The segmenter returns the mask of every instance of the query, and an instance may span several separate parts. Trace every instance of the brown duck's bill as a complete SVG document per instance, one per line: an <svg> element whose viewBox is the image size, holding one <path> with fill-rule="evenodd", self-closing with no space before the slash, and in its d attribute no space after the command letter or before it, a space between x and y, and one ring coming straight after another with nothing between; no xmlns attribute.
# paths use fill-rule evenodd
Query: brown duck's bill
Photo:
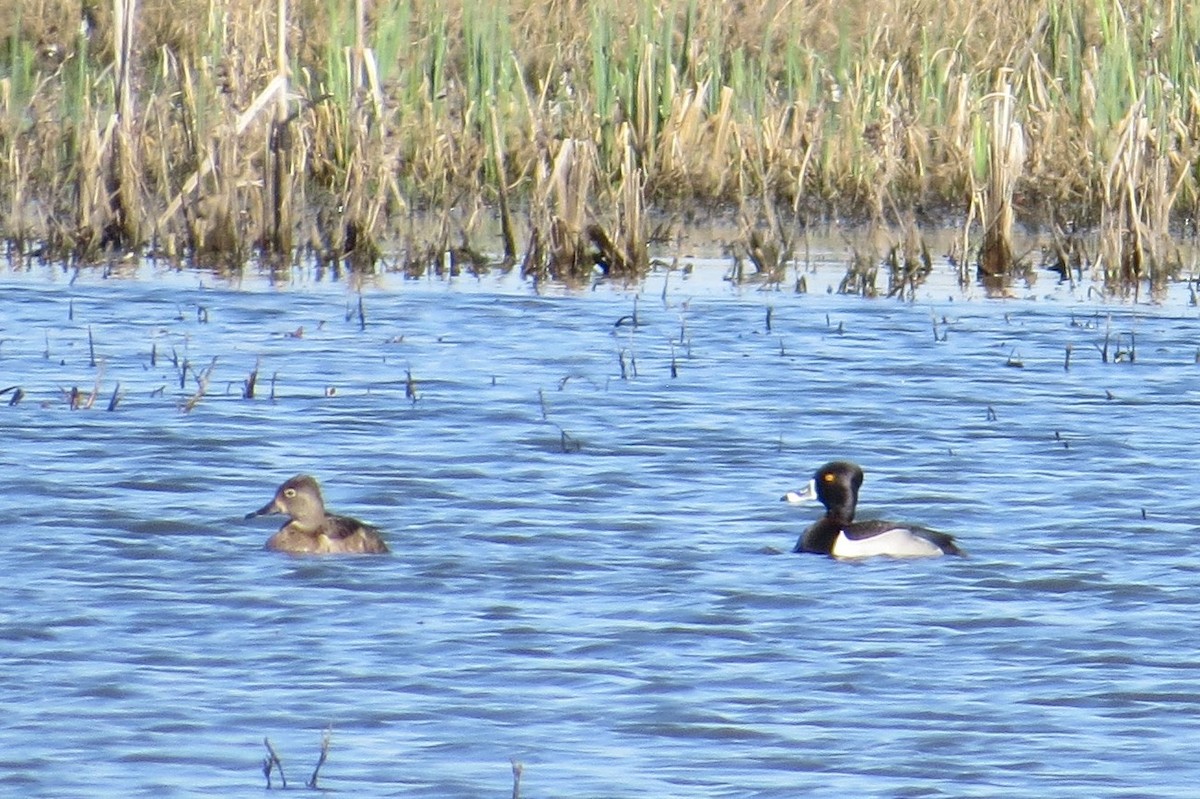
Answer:
<svg viewBox="0 0 1200 799"><path fill-rule="evenodd" d="M246 514L245 519L249 519L260 516L277 514L281 512L277 506L275 500L272 500L261 508L255 511Z"/></svg>

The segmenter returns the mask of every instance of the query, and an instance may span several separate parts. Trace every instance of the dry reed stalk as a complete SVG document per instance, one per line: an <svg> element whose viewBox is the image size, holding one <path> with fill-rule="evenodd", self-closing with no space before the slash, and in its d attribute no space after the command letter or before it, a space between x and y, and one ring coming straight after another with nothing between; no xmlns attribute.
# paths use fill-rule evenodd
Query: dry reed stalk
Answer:
<svg viewBox="0 0 1200 799"><path fill-rule="evenodd" d="M1069 282L1073 285L1082 279L1084 263L1087 257L1081 235L1075 230L1065 231L1059 223L1052 224L1050 245L1047 249L1042 266L1060 274L1060 280Z"/></svg>
<svg viewBox="0 0 1200 799"><path fill-rule="evenodd" d="M276 75L283 81L275 97L275 108L266 162L272 167L269 183L271 187L271 227L266 249L276 258L281 259L291 256L292 248L292 222L291 213L292 163L291 154L293 137L290 128L291 120L288 108L288 76L289 72L287 38L288 16L288 0L276 0Z"/></svg>
<svg viewBox="0 0 1200 799"><path fill-rule="evenodd" d="M760 224L752 223L746 211L742 211L741 236L733 243L731 250L735 263L728 277L735 283L748 282L760 282L772 286L778 286L785 278L788 265L792 262L794 254L793 238L783 227L774 213L764 213L765 220ZM744 263L747 259L753 267L753 273L746 273Z"/></svg>
<svg viewBox="0 0 1200 799"><path fill-rule="evenodd" d="M348 54L350 65L349 72L355 91L365 86L371 101L372 117L377 120L383 117L384 103L383 91L379 79L379 71L375 53L367 44L367 21L366 0L355 0L355 44Z"/></svg>
<svg viewBox="0 0 1200 799"><path fill-rule="evenodd" d="M973 123L976 116L973 110L971 83L969 76L961 75L950 83L949 91L950 95L946 125L948 132L945 139L945 156L957 166L951 170L952 174L962 175L962 179L952 178L954 182L969 187L970 202L968 206L967 221L961 228L961 237L957 244L958 283L964 288L972 282L973 276L967 254L971 252L970 236L971 228L970 221L976 212L977 199L972 152L974 148Z"/></svg>
<svg viewBox="0 0 1200 799"><path fill-rule="evenodd" d="M808 197L814 162L823 142L823 116L821 110L798 102L784 109L779 129L786 135L785 149L792 156L786 172L790 173L790 182L781 186L781 191L790 193L792 198L791 209L794 217L799 217Z"/></svg>
<svg viewBox="0 0 1200 799"><path fill-rule="evenodd" d="M100 131L86 124L80 124L78 131L78 156L79 166L75 173L74 195L76 199L74 226L70 232L63 231L62 237L52 245L56 250L85 258L91 257L102 240L103 223L101 214L106 214L109 210L104 202L104 190L101 184L104 145Z"/></svg>
<svg viewBox="0 0 1200 799"><path fill-rule="evenodd" d="M889 269L887 297L897 296L911 300L915 299L916 290L934 270L928 247L917 225L912 211L902 214L902 234L900 240L892 244L886 259Z"/></svg>
<svg viewBox="0 0 1200 799"><path fill-rule="evenodd" d="M643 50L635 84L632 113L630 119L633 129L634 145L643 161L651 162L655 160L654 152L658 137L658 84L657 80L658 54L654 44L648 41L643 44Z"/></svg>
<svg viewBox="0 0 1200 799"><path fill-rule="evenodd" d="M601 263L607 263L606 273L610 276L629 279L642 276L649 268L645 198L645 179L643 169L638 165L631 132L626 124L623 131L626 144L618 196L619 207L618 232L619 249L613 253L607 253L601 247L601 254L606 259ZM594 234L593 243L600 244Z"/></svg>
<svg viewBox="0 0 1200 799"><path fill-rule="evenodd" d="M562 142L555 159L551 176L550 189L553 195L557 218L572 230L578 232L582 231L587 216L587 201L592 191L597 159L594 144L583 140L567 139Z"/></svg>
<svg viewBox="0 0 1200 799"><path fill-rule="evenodd" d="M695 87L675 96L671 102L671 109L664 126L659 154L660 180L680 185L696 182L702 186L711 182L711 173L713 165L720 162L706 158L708 149L704 141L707 131L705 110L708 98L709 82L705 80Z"/></svg>
<svg viewBox="0 0 1200 799"><path fill-rule="evenodd" d="M531 210L531 239L521 274L578 282L589 278L597 266L606 277L629 279L645 274L649 264L644 172L638 164L636 137L630 125L624 122L617 136L624 144L619 183L613 192L614 224L606 225L590 210L589 198L594 194L600 154L594 142L568 139L561 142L552 167L539 169L538 180L543 186L541 193L547 200L538 205L548 211Z"/></svg>
<svg viewBox="0 0 1200 799"><path fill-rule="evenodd" d="M513 226L508 198L508 180L499 125L495 108L489 109L493 161L496 174L501 234L504 251L503 265L505 269L515 263L517 255Z"/></svg>
<svg viewBox="0 0 1200 799"><path fill-rule="evenodd" d="M0 161L3 165L3 174L0 178L0 186L9 186L7 209L2 212L9 219L9 233L19 257L25 250L26 238L33 238L33 228L26 219L29 184L29 175L18 140L6 123L0 121L0 142L7 144L0 152ZM14 107L12 92L12 78L0 78L0 118L11 119L17 111Z"/></svg>
<svg viewBox="0 0 1200 799"><path fill-rule="evenodd" d="M722 86L720 93L718 107L715 116L709 120L712 142L707 159L708 181L710 182L713 194L720 196L724 193L728 180L729 169L719 169L716 165L723 163L728 156L730 149L730 140L734 134L735 127L734 118L734 91L728 86ZM740 149L735 149L735 156L740 157ZM731 170L736 174L741 171L735 167Z"/></svg>
<svg viewBox="0 0 1200 799"><path fill-rule="evenodd" d="M759 223L751 223L751 212L747 210L748 202L742 201L741 220L741 237L733 244L732 251L735 261L730 277L736 282L751 280L762 282L777 287L784 279L787 266L794 256L793 236L788 228L782 223L776 210L773 188L789 181L783 174L785 167L773 158L772 153L789 149L784 141L786 127L782 125L775 126L764 124L759 129L758 158L746 158L746 163L751 165L761 196L754 216ZM754 273L748 276L744 270L743 256L754 266Z"/></svg>
<svg viewBox="0 0 1200 799"><path fill-rule="evenodd" d="M391 131L390 120L383 115L377 63L374 52L363 44L366 20L359 16L354 47L346 51L349 85L345 87L349 103L347 123L349 133L333 139L344 138L350 143L340 165L334 164L333 171L342 168L346 177L338 188L339 224L328 224L319 232L331 259L346 257L351 267L359 271L371 271L383 255L379 240L379 232L388 201L396 197L398 206L405 205L390 166L392 158L375 156L388 153L386 143ZM325 102L321 109L322 115L336 119L343 110ZM366 13L359 0L359 13ZM335 237L339 230L341 234L340 243Z"/></svg>
<svg viewBox="0 0 1200 799"><path fill-rule="evenodd" d="M1096 267L1111 289L1138 292L1143 279L1155 289L1181 266L1181 258L1170 237L1171 210L1187 176L1190 161L1176 153L1164 152L1162 139L1165 133L1152 125L1146 114L1145 94L1130 107L1121 123L1115 151L1105 170L1103 202L1101 213L1099 250Z"/></svg>
<svg viewBox="0 0 1200 799"><path fill-rule="evenodd" d="M108 245L118 249L136 248L141 240L139 230L140 226L139 199L137 192L137 166L133 161L133 137L134 103L131 73L134 48L134 29L137 13L137 0L113 0L115 51L114 75L115 127L111 139L111 150L107 184L109 217L101 246Z"/></svg>
<svg viewBox="0 0 1200 799"><path fill-rule="evenodd" d="M216 170L216 162L210 151L200 161L200 165L184 182L180 190L168 203L158 218L157 227L164 230L187 201L187 197L201 188L201 181L208 175ZM287 76L277 74L254 98L245 110L238 115L234 123L232 132L234 137L239 137L247 130L251 122L280 94L286 94L287 86ZM210 146L213 150L224 137L219 129L215 134ZM190 85L190 81L185 81L185 85Z"/></svg>
<svg viewBox="0 0 1200 799"><path fill-rule="evenodd" d="M985 281L1001 281L1010 274L1015 265L1012 242L1015 217L1013 203L1014 191L1022 173L1026 155L1025 131L1016 116L1016 102L1006 73L1002 72L997 77L996 89L987 99L991 105L987 126L987 170L983 185L973 187L973 205L984 231L979 253L978 270Z"/></svg>
<svg viewBox="0 0 1200 799"><path fill-rule="evenodd" d="M872 253L863 253L855 249L846 273L840 282L837 290L838 294L857 294L864 297L878 297L877 279L878 273L878 256Z"/></svg>
<svg viewBox="0 0 1200 799"><path fill-rule="evenodd" d="M854 293L870 297L882 296L899 298L910 301L915 299L916 291L933 272L933 261L928 244L913 210L899 208L893 205L891 211L898 224L879 223L873 225L851 245L853 256L839 289L839 293ZM881 292L877 284L880 267L887 267L887 289Z"/></svg>
<svg viewBox="0 0 1200 799"><path fill-rule="evenodd" d="M598 155L592 142L565 138L560 143L552 164L548 167L544 159L537 175L541 200L531 208L531 238L521 273L539 279L549 278L578 282L589 277L594 264L589 255L586 235L587 213L587 198L591 194Z"/></svg>

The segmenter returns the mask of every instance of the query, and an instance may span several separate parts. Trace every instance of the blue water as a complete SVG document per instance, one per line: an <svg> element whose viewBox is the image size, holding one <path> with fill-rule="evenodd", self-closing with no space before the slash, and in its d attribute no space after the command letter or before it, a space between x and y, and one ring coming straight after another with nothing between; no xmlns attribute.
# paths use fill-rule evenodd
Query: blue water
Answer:
<svg viewBox="0 0 1200 799"><path fill-rule="evenodd" d="M1178 290L1155 303L1118 301L1042 281L1003 301L936 283L909 302L830 295L842 273L835 263L808 275L809 294L727 285L718 265L700 265L691 277L654 275L642 285L537 290L512 278L406 281L390 275L357 287L302 269L281 282L142 268L132 278L38 270L0 273L0 389L21 386L21 402L0 405L0 488L7 541L0 554L0 795L36 797L264 796L264 737L281 756L290 788L304 785L327 732L331 736L318 784L350 796L511 797L516 761L522 797L1194 797L1200 778L1198 463L1200 456L1200 314ZM830 458L855 459L868 471L860 514L913 520L957 535L969 559L843 563L789 551L817 510L778 501ZM300 471L320 478L330 507L380 526L395 552L391 557L298 559L262 550L278 519L242 519ZM95 400L71 410L71 387ZM257 363L256 397L240 396ZM204 393L195 379L214 362Z"/></svg>

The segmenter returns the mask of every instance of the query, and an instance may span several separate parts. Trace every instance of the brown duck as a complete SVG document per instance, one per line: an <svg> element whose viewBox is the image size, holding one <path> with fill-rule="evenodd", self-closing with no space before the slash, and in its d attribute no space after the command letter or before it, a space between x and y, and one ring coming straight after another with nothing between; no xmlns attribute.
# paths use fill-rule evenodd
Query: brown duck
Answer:
<svg viewBox="0 0 1200 799"><path fill-rule="evenodd" d="M361 554L386 554L389 550L377 529L352 518L327 513L317 480L307 475L299 475L288 480L280 486L272 500L260 509L246 515L247 520L261 515L283 514L290 519L265 543L268 550L304 554L350 553Z"/></svg>

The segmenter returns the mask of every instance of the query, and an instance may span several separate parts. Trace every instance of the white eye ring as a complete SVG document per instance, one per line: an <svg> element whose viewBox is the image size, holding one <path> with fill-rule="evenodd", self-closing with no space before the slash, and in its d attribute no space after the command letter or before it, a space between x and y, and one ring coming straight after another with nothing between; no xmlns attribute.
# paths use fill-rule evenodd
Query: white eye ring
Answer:
<svg viewBox="0 0 1200 799"><path fill-rule="evenodd" d="M287 498L293 498L296 494L296 490L293 488L287 488L284 493Z"/></svg>

